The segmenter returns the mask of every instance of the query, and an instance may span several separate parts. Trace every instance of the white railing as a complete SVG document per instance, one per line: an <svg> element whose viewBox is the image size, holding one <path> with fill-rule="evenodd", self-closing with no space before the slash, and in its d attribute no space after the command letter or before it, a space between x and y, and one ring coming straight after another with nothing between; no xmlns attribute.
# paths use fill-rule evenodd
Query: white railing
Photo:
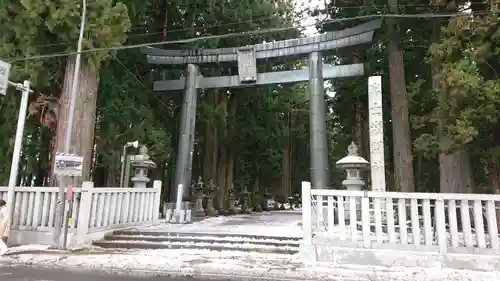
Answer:
<svg viewBox="0 0 500 281"><path fill-rule="evenodd" d="M371 248L401 249L431 251L436 252L479 253L492 253L499 254L498 215L499 215L500 195L470 194L418 193L382 192L337 190L311 189L310 182L302 182L304 245L312 245L318 241L340 247Z"/></svg>
<svg viewBox="0 0 500 281"><path fill-rule="evenodd" d="M79 241L85 241L88 234L115 229L148 224L154 224L159 222L159 216L161 188L161 181L155 181L152 188L94 188L93 182L84 182L82 188L73 188L72 218L69 227L69 232L77 235ZM15 205L14 216L12 220L12 231L49 232L54 229L58 188L52 187L15 187ZM0 187L0 198L7 200L7 187Z"/></svg>
<svg viewBox="0 0 500 281"><path fill-rule="evenodd" d="M14 216L12 220L12 228L20 230L33 230L48 231L54 227L55 213L56 209L58 188L50 187L17 187L15 190L15 203ZM79 214L80 196L81 188L74 188L73 191L74 195L73 208L73 217L77 218ZM0 187L0 198L1 198L7 201L7 187ZM70 227L73 229L77 227L77 220L72 220Z"/></svg>
<svg viewBox="0 0 500 281"><path fill-rule="evenodd" d="M84 233L137 225L157 222L159 218L160 199L161 187L161 181L155 181L153 188L94 188L92 182L84 182L82 189L80 213L78 217L82 223L78 231Z"/></svg>

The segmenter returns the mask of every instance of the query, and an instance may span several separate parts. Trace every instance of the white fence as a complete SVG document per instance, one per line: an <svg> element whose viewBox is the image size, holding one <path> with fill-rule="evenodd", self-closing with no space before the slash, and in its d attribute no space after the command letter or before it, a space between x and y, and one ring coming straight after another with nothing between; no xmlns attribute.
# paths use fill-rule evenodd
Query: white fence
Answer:
<svg viewBox="0 0 500 281"><path fill-rule="evenodd" d="M424 252L439 257L443 263L443 254L475 254L494 256L500 259L498 225L500 195L469 194L417 193L383 192L311 189L310 182L302 182L303 216L303 243L309 258L318 261L330 261L335 258L330 255L339 255L339 249L345 254L349 249L377 251L386 255L385 259L398 263L394 253L398 251ZM377 257L368 263L387 264ZM326 246L331 248L329 252L319 249ZM451 262L449 255L445 257ZM391 254L395 257L386 257ZM402 257L407 260L407 256Z"/></svg>
<svg viewBox="0 0 500 281"><path fill-rule="evenodd" d="M82 188L73 188L72 214L69 227L70 244L82 244L94 239L98 239L110 230L141 225L154 224L159 222L159 216L161 185L161 181L155 181L152 188L94 188L93 182L84 182ZM12 232L9 238L13 243L37 243L42 244L51 243L51 235L55 225L55 217L58 188L50 187L16 187L15 192L15 208L12 223ZM7 201L7 187L0 187L0 197Z"/></svg>

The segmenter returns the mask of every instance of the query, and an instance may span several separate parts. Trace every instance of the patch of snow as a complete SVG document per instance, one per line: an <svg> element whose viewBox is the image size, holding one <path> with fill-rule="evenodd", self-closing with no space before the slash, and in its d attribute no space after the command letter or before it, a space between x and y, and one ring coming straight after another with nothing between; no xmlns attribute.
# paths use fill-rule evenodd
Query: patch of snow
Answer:
<svg viewBox="0 0 500 281"><path fill-rule="evenodd" d="M255 249L270 249L268 250L277 249L290 251L294 251L298 250L299 243L296 247L284 246L276 246L259 244L249 243L243 243L239 244L233 243L223 243L211 242L189 241L184 241L180 242L174 241L170 241L156 242L141 240L136 240L124 241L120 240L119 242L123 243L132 244L145 244L156 245L161 244L165 245L182 246L195 245L200 247L209 246L225 248L248 250Z"/></svg>
<svg viewBox="0 0 500 281"><path fill-rule="evenodd" d="M68 254L35 255L21 254L14 258L13 262L27 263L45 266L96 269L103 269L125 271L137 270L151 272L175 273L183 275L202 274L209 275L246 277L244 276L263 277L274 280L294 279L307 280L331 280L398 281L452 281L466 280L471 281L495 281L500 280L500 272L481 272L454 270L449 270L438 268L422 269L422 268L351 266L318 265L314 266L301 263L298 255L286 256L282 255L239 252L199 250L142 250L138 251L128 251L117 254Z"/></svg>
<svg viewBox="0 0 500 281"><path fill-rule="evenodd" d="M42 251L49 250L50 248L50 246L46 245L33 244L29 244L27 245L22 245L13 247L9 247L9 253L13 252L26 251Z"/></svg>
<svg viewBox="0 0 500 281"><path fill-rule="evenodd" d="M301 242L300 241L292 240L265 239L259 239L253 238L234 235L230 236L231 235L225 236L211 236L207 235L193 236L174 236L176 235L168 236L160 236L138 235L117 235L113 237L117 237L124 238L119 240L121 240L139 237L146 238L152 237L157 238L163 238L165 239L174 238L177 240L196 241L200 242L207 241L228 241L256 243L256 244L261 243L291 244L295 244L299 246ZM151 242L157 242L155 241L148 241Z"/></svg>
<svg viewBox="0 0 500 281"><path fill-rule="evenodd" d="M212 233L216 233L248 235L270 236L291 237L302 237L302 230L300 224L301 220L301 213L296 211L277 211L272 213L266 212L232 216L224 216L208 218L202 221L189 224L167 224L145 227L135 228L140 231L169 232L178 232L203 233L207 234Z"/></svg>

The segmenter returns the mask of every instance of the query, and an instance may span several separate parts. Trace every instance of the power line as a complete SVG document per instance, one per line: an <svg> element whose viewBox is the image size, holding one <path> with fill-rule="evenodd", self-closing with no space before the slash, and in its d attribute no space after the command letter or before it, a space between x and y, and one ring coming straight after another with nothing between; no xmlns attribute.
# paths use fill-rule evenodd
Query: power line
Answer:
<svg viewBox="0 0 500 281"><path fill-rule="evenodd" d="M119 59L117 55L113 54L113 56L128 74L134 78L141 86L149 92L153 94L153 95L158 101L159 102L167 108L169 107L159 98L152 92L150 88L145 85L127 66Z"/></svg>
<svg viewBox="0 0 500 281"><path fill-rule="evenodd" d="M137 44L113 47L96 48L83 50L79 53L89 53L109 51L131 49L150 46L189 43L191 43L203 40L220 39L246 36L251 35L256 35L270 33L288 31L288 30L304 28L312 26L316 26L316 22L311 24L294 26L289 26L274 28L258 29L249 31L230 33L218 35L213 35L182 39L176 40ZM467 13L424 13L420 14L377 14L358 16L336 19L324 20L321 24L341 22L355 20L386 18L448 18L472 15ZM78 52L66 52L32 56L10 60L9 63L13 63L30 60L69 56L78 54ZM491 14L491 11L483 11L479 12L475 12L474 15L482 15Z"/></svg>
<svg viewBox="0 0 500 281"><path fill-rule="evenodd" d="M341 6L327 7L323 9L312 9L312 10L307 8L300 12L310 11L314 10L318 10L324 13L327 12L331 12L337 10L344 10L373 8L380 9L387 8L390 6L383 4L374 4L370 5L361 5L345 6ZM235 21L226 23L204 26L194 29L203 29L208 28L225 26L237 24L249 23L253 23L257 21L267 20L279 18L276 16L268 16L266 17L259 17L251 19L239 21ZM400 8L429 8L438 7L438 5L432 4L399 4L395 7ZM131 30L135 30L143 28L147 28L150 26L144 25L140 25L132 27L131 26ZM191 28L187 28L183 29L167 30L167 32L186 31L191 30ZM152 27L162 29L165 27L163 26ZM163 31L153 32L160 35Z"/></svg>
<svg viewBox="0 0 500 281"><path fill-rule="evenodd" d="M265 20L277 19L277 16L269 16L267 17L259 17L245 20L228 22L219 24L203 25L205 26L173 29L167 29L167 34L171 34L173 33L191 31L194 29L195 31L200 30L242 24L248 23L249 24L254 23ZM338 9L338 10L355 9L376 8L383 12L382 8L387 8L389 5L363 5L349 6L331 7L320 9L322 13L328 13ZM396 8L427 8L438 7L433 4L398 4ZM149 32L138 34L131 33L127 37L127 39L132 38L136 38L146 36L156 35L163 34L163 30L161 31ZM66 46L70 44L66 42L58 42L60 43L55 43L36 45L33 47L40 48L54 46ZM139 25L141 26L132 27L130 31L139 29L150 28L146 25ZM153 25L152 29L163 29L163 26L159 27L160 26L154 27ZM41 17L40 19L44 21Z"/></svg>

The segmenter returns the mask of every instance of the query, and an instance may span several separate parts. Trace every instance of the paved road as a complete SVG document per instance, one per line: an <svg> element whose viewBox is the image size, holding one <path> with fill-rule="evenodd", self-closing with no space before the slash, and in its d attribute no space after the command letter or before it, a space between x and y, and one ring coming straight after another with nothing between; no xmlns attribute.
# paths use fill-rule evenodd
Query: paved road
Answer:
<svg viewBox="0 0 500 281"><path fill-rule="evenodd" d="M198 280L203 281L233 281L229 279L202 279L190 277L180 278L175 277L159 276L143 277L120 275L116 275L88 272L74 272L51 268L49 269L41 268L19 267L0 267L0 280L3 281L194 281Z"/></svg>

